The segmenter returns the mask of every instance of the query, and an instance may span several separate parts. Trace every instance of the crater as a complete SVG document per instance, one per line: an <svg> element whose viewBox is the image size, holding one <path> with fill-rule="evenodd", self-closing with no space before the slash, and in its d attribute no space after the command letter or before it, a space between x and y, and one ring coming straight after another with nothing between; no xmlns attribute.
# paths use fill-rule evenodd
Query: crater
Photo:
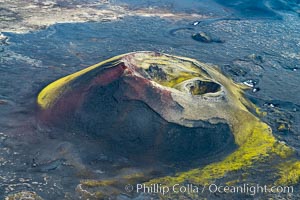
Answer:
<svg viewBox="0 0 300 200"><path fill-rule="evenodd" d="M220 91L221 87L219 84L213 82L209 82L197 80L192 83L189 84L190 92L194 95L200 95L208 93L214 93Z"/></svg>
<svg viewBox="0 0 300 200"><path fill-rule="evenodd" d="M204 81L197 79L191 79L193 80L188 80L181 84L184 87L176 86L180 89L178 90L184 91L193 95L203 95L209 93L216 93L221 91L221 85L217 83L210 81Z"/></svg>

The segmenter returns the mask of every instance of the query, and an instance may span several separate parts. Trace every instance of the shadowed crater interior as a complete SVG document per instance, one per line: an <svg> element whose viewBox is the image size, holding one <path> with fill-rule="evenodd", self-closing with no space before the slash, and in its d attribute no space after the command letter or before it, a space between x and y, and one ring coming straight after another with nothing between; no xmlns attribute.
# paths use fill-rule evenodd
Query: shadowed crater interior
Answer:
<svg viewBox="0 0 300 200"><path fill-rule="evenodd" d="M189 88L191 94L196 95L201 95L207 93L214 93L220 91L221 87L219 84L212 82L203 81L199 80L195 80L195 81L187 83L186 86L187 87Z"/></svg>

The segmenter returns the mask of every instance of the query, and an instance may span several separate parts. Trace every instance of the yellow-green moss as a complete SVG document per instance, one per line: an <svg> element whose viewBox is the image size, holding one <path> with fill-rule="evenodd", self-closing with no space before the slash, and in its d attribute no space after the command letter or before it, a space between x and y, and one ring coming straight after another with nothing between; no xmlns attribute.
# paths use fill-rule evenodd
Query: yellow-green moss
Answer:
<svg viewBox="0 0 300 200"><path fill-rule="evenodd" d="M134 184L138 182L144 182L148 180L149 180L149 176L144 175L146 174L140 173L133 173L135 174L130 174L122 177L121 179L123 179L123 182L129 184Z"/></svg>
<svg viewBox="0 0 300 200"><path fill-rule="evenodd" d="M277 129L280 131L282 131L286 129L286 128L285 124L280 124Z"/></svg>
<svg viewBox="0 0 300 200"><path fill-rule="evenodd" d="M187 182L195 184L205 185L210 183L214 181L219 178L222 178L226 173L251 167L255 162L263 161L271 156L279 156L282 158L286 158L292 154L293 150L284 144L279 142L272 136L271 131L268 126L264 123L258 121L255 123L252 122L251 129L247 130L250 127L245 127L244 132L250 131L250 133L247 137L247 140L234 152L225 158L223 161L214 163L208 165L203 168L198 168L190 170L186 172L179 173L173 177L169 177L171 176L156 179L149 181L152 183L163 183L168 185L172 185L176 183L180 183Z"/></svg>
<svg viewBox="0 0 300 200"><path fill-rule="evenodd" d="M28 191L23 191L18 193L17 193L9 195L10 196L5 197L5 200L22 200L26 199L37 200L44 200L34 192Z"/></svg>
<svg viewBox="0 0 300 200"><path fill-rule="evenodd" d="M62 94L70 89L68 86L69 83L77 78L82 75L95 69L104 65L109 62L114 61L120 58L125 55L120 55L118 56L117 56L107 60L91 66L77 72L61 78L50 84L42 90L39 94L37 98L37 104L41 107L39 108L45 109L50 108L56 101L60 96Z"/></svg>
<svg viewBox="0 0 300 200"><path fill-rule="evenodd" d="M102 187L109 186L115 183L117 181L113 180L85 180L81 181L81 183L83 186L90 187Z"/></svg>
<svg viewBox="0 0 300 200"><path fill-rule="evenodd" d="M126 175L113 179L93 180L95 179L83 180L80 182L83 186L88 187L102 187L111 186L115 185L120 182L123 182L127 184L132 183L132 184L138 182L143 182L149 179L150 178L146 176L142 173L132 173L134 174L130 174Z"/></svg>
<svg viewBox="0 0 300 200"><path fill-rule="evenodd" d="M255 110L256 114L260 117L265 117L267 114L267 112L261 111L261 109L255 106Z"/></svg>
<svg viewBox="0 0 300 200"><path fill-rule="evenodd" d="M293 185L299 182L300 178L300 161L299 161L293 160L295 161L289 161L282 164L278 167L279 172L278 172L280 177L275 183L278 185Z"/></svg>
<svg viewBox="0 0 300 200"><path fill-rule="evenodd" d="M187 74L183 73L178 77L169 77L168 76L169 80L160 80L154 79L156 82L164 86L173 88L173 87L182 82L192 78L193 78L197 77L190 74Z"/></svg>

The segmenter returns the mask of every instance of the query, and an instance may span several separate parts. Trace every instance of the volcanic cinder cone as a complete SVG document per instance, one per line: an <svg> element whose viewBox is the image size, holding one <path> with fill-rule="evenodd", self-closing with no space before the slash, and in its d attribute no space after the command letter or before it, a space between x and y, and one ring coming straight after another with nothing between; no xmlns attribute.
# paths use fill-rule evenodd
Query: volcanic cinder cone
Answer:
<svg viewBox="0 0 300 200"><path fill-rule="evenodd" d="M191 60L183 58L152 52L135 52L115 57L58 80L49 85L39 94L38 103L41 110L40 118L44 123L61 127L70 130L76 129L96 136L106 141L111 150L134 158L145 157L145 155L153 156L159 160L178 161L201 159L225 150L231 151L235 146L234 139L226 120L220 113L217 106L226 102L226 91L223 86L212 77L207 70Z"/></svg>

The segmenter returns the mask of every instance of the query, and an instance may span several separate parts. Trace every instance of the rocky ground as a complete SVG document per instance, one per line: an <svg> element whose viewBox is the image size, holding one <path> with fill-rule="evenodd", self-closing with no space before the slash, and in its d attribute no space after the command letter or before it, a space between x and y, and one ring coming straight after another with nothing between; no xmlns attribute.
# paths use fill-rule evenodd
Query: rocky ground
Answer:
<svg viewBox="0 0 300 200"><path fill-rule="evenodd" d="M173 19L197 19L206 18L207 16L194 13L176 13L164 8L154 7L149 7L137 9L131 9L125 4L120 4L112 3L112 1L106 0L100 0L72 1L68 0L64 1L58 0L50 1L28 0L19 0L15 1L5 0L0 0L0 32L13 32L22 33L44 28L57 23L93 22L102 22L118 20L126 16L134 16L157 17Z"/></svg>

